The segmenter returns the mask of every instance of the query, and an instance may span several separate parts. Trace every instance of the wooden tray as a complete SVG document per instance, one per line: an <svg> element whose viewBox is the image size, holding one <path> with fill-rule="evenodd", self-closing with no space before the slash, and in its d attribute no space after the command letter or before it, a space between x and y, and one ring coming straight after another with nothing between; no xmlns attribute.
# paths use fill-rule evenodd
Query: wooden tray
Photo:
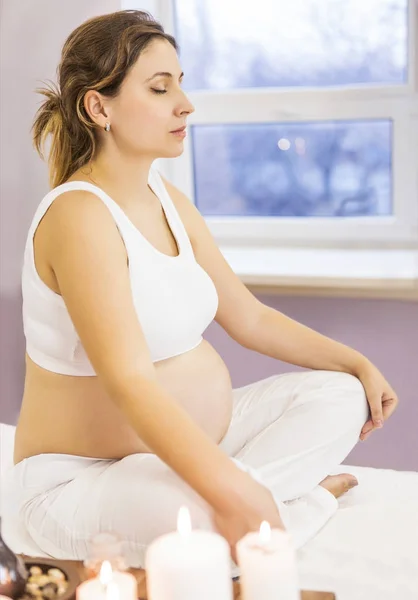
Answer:
<svg viewBox="0 0 418 600"><path fill-rule="evenodd" d="M58 597L58 600L74 600L76 587L83 581L87 579L87 574L82 561L72 561L49 559L45 559L23 556L26 566L39 565L42 569L42 565L46 565L46 569L56 567L63 571L69 581L69 586L65 594ZM138 600L147 600L146 585L146 577L144 569L129 569L128 571L134 575L138 584ZM313 591L303 590L301 594L301 600L337 600L335 594L331 592ZM234 600L241 600L240 587L239 581L233 581L234 593Z"/></svg>

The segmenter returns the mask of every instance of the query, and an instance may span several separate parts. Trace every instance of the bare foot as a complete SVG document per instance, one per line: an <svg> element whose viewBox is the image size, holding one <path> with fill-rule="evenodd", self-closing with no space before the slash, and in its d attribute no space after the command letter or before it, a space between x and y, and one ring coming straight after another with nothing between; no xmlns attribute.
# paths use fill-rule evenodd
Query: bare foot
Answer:
<svg viewBox="0 0 418 600"><path fill-rule="evenodd" d="M333 475L327 476L319 485L323 487L329 491L337 498L357 485L359 484L357 480L352 474L342 473L344 474Z"/></svg>

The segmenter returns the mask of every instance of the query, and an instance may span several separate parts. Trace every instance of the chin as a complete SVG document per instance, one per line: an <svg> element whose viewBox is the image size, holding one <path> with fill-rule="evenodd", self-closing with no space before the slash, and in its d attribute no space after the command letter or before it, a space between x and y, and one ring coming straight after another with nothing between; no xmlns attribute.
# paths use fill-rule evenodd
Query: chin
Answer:
<svg viewBox="0 0 418 600"><path fill-rule="evenodd" d="M174 158L178 157L182 155L184 151L184 148L182 143L178 143L177 147L169 148L171 149L166 148L162 150L159 156L161 158Z"/></svg>

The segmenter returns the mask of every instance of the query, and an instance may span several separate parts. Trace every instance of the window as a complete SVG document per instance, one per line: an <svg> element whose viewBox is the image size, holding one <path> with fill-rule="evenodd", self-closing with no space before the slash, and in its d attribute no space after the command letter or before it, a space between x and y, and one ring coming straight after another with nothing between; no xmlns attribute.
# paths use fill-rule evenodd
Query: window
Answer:
<svg viewBox="0 0 418 600"><path fill-rule="evenodd" d="M392 215L392 121L379 119L306 122L208 125L195 126L191 129L195 180L195 202L204 215L287 217L325 217L382 216Z"/></svg>
<svg viewBox="0 0 418 600"><path fill-rule="evenodd" d="M174 0L172 4L175 34L181 46L183 66L188 75L186 86L191 90L204 89L208 90L256 87L325 87L334 85L383 84L405 84L407 80L408 54L407 50L408 28L408 0L258 0L258 2L238 0Z"/></svg>
<svg viewBox="0 0 418 600"><path fill-rule="evenodd" d="M414 0L233 0L136 0L135 7L150 9L179 42L181 63L185 73L184 86L197 110L192 116L183 156L171 161L161 161L161 168L169 179L193 199L220 244L345 246L414 247L418 233L418 56L417 24L418 2Z"/></svg>

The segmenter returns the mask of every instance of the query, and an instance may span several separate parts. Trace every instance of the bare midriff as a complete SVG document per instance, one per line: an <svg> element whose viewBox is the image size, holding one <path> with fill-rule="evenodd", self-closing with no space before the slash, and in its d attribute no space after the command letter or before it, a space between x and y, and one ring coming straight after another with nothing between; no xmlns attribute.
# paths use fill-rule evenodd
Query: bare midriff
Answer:
<svg viewBox="0 0 418 600"><path fill-rule="evenodd" d="M15 463L31 456L46 453L56 453L98 458L121 458L131 454L152 452L140 438L95 376L67 376L48 371L38 366L26 355L26 374L23 401L16 434ZM177 403L183 407L201 429L205 431L215 443L219 443L228 429L232 408L232 387L228 369L219 355L208 341L203 340L197 347L180 355L155 363L158 381Z"/></svg>

